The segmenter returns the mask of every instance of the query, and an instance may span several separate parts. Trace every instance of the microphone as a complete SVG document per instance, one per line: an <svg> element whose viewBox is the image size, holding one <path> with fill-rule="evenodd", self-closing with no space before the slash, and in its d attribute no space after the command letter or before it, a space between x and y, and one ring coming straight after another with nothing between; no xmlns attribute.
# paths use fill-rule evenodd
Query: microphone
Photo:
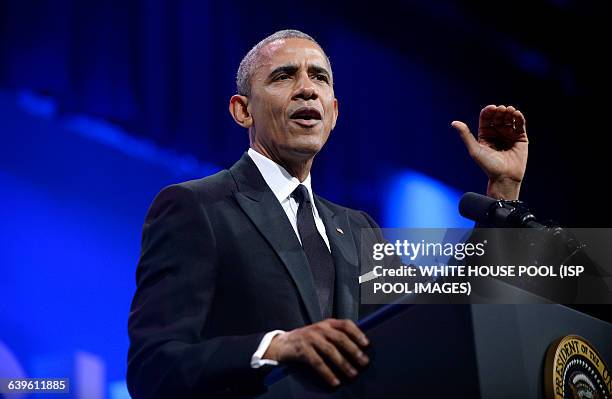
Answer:
<svg viewBox="0 0 612 399"><path fill-rule="evenodd" d="M467 192L461 198L459 204L459 213L463 216L478 223L494 227L518 227L542 229L547 227L537 222L535 217L522 201L496 200L492 198L472 192Z"/></svg>
<svg viewBox="0 0 612 399"><path fill-rule="evenodd" d="M569 229L561 228L555 224L547 226L536 221L535 217L522 201L496 200L486 196L471 192L467 192L461 198L459 204L459 211L461 215L483 225L478 227L506 228L519 227L527 228L519 232L517 236L512 236L512 243L522 242L520 251L523 256L531 257L531 264L568 265L579 265L584 266L584 275L588 284L579 285L576 280L568 280L562 285L540 286L535 293L558 303L580 301L574 303L608 303L612 300L610 289L605 285L602 273L599 269L606 270L596 264L586 251L587 245L582 243ZM505 244L499 247L503 249ZM501 238L506 236L502 233Z"/></svg>

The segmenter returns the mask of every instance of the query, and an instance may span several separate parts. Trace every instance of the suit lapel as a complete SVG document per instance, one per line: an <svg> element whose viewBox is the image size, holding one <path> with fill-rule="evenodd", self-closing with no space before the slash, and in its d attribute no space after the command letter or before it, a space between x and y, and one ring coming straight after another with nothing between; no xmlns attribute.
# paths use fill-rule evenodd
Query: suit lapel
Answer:
<svg viewBox="0 0 612 399"><path fill-rule="evenodd" d="M272 247L283 263L296 286L302 299L311 322L316 322L322 320L322 316L317 297L313 279L306 256L282 207L268 186L250 157L245 153L242 157L230 170L236 182L238 190L234 195L239 205Z"/></svg>
<svg viewBox="0 0 612 399"><path fill-rule="evenodd" d="M315 197L315 201L317 209L326 228L326 233L330 242L331 252L335 267L336 273L335 284L334 313L337 318L344 318L357 320L360 300L359 295L359 282L358 284L359 271L356 246L353 241L347 214L346 210L339 210L335 212L321 201Z"/></svg>

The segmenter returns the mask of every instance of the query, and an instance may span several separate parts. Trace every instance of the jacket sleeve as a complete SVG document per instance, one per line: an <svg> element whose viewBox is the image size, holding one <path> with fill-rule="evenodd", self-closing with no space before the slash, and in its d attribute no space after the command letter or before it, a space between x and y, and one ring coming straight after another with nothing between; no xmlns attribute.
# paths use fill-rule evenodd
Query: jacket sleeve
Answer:
<svg viewBox="0 0 612 399"><path fill-rule="evenodd" d="M250 368L250 360L265 332L244 336L227 336L203 339L201 335L215 294L215 281L219 265L214 232L205 210L193 191L183 186L173 185L161 191L155 199L148 212L143 229L141 253L136 272L137 288L132 302L128 325L130 344L128 356L127 385L132 398L151 398L229 396L239 393L260 393L264 391L263 379L266 370Z"/></svg>

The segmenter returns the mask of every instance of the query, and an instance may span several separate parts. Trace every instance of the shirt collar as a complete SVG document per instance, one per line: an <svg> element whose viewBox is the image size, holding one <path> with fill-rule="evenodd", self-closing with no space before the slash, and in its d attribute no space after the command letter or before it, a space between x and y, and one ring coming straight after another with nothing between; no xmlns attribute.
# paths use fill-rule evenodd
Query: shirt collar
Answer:
<svg viewBox="0 0 612 399"><path fill-rule="evenodd" d="M300 183L307 187L311 203L315 204L311 185L311 177L310 172L304 181L300 182L297 178L292 176L280 165L249 147L247 152L255 164L262 175L265 181L276 197L281 203L287 199L298 186Z"/></svg>

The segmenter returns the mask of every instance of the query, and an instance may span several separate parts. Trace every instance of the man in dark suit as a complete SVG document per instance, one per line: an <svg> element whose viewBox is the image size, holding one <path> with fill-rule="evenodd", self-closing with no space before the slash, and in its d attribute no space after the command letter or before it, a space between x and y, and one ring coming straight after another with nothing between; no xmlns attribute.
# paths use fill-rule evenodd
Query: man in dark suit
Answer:
<svg viewBox="0 0 612 399"><path fill-rule="evenodd" d="M148 212L143 230L142 249L137 271L137 285L129 320L128 388L133 397L142 398L255 395L264 391L263 378L271 366L281 363L301 362L309 365L332 386L339 385L341 377L352 378L370 361L364 351L369 341L355 323L359 315L359 254L361 229L377 229L377 225L367 214L328 202L311 191L310 171L314 157L323 147L336 123L338 108L329 61L320 46L309 36L297 31L281 31L263 40L244 57L237 75L238 94L230 99L230 112L235 121L249 131L250 148L233 167L208 177L167 187L158 194ZM490 106L483 110L478 143L463 123L454 122L471 154L489 175L489 196L516 198L527 159L523 116L513 108ZM488 144L501 137L517 158L508 158Z"/></svg>

